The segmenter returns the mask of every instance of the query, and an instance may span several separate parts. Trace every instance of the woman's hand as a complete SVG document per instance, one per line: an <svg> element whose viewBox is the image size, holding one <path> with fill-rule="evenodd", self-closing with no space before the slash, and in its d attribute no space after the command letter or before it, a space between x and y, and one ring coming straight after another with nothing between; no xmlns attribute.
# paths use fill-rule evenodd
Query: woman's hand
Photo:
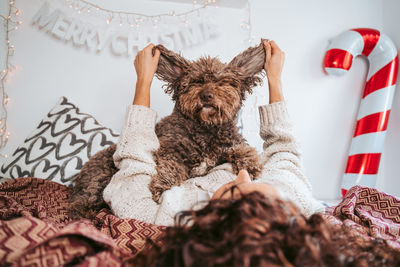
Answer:
<svg viewBox="0 0 400 267"><path fill-rule="evenodd" d="M151 43L142 50L138 52L134 61L134 64L137 75L137 80L134 100L133 103L135 105L141 105L145 106L150 107L150 89L153 78L157 68L160 55L160 51L156 48L154 56L152 54L152 50L155 45Z"/></svg>
<svg viewBox="0 0 400 267"><path fill-rule="evenodd" d="M251 193L252 192L259 192L271 198L279 198L279 194L275 187L269 184L252 182L249 173L245 170L240 170L236 179L228 183L221 186L213 195L211 199L233 199L240 198L242 195ZM235 187L234 191L231 187Z"/></svg>
<svg viewBox="0 0 400 267"><path fill-rule="evenodd" d="M274 41L263 40L263 43L266 55L266 58L264 66L268 80L269 90L269 95L270 103L278 102L283 101L282 87L281 80L281 76L284 63L285 55L284 53L278 46Z"/></svg>

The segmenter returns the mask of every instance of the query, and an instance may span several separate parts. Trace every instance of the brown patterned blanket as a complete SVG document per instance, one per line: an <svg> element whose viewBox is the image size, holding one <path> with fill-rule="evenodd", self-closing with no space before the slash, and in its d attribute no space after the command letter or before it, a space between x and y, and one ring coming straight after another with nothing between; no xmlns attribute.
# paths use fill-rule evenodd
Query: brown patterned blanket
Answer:
<svg viewBox="0 0 400 267"><path fill-rule="evenodd" d="M119 219L112 215L110 211L105 209L101 210L93 221L86 220L72 221L68 216L68 200L71 190L65 186L46 180L34 178L21 178L0 184L0 266L57 266L68 265L91 266L120 266L126 260L134 256L144 245L146 238L157 239L166 227L152 225L133 219Z"/></svg>
<svg viewBox="0 0 400 267"><path fill-rule="evenodd" d="M146 239L150 238L154 240L162 234L165 228L149 224L133 219L119 219L112 215L110 211L105 209L101 210L93 221L85 220L73 221L67 216L68 200L70 193L70 189L62 185L47 180L32 178L19 178L0 185L0 266L53 266L68 265L91 266L119 266L132 257L142 248ZM389 241L395 248L400 248L400 201L394 197L370 188L356 186L349 190L345 198L337 207L328 209L326 216L332 223L339 225L346 224L363 235L383 238Z"/></svg>

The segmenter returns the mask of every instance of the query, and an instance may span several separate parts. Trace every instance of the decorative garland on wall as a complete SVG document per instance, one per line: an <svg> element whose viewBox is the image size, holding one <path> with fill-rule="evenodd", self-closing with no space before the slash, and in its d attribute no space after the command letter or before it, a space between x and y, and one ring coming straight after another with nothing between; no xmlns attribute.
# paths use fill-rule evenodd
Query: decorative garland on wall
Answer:
<svg viewBox="0 0 400 267"><path fill-rule="evenodd" d="M10 134L7 130L7 109L6 107L9 101L8 95L5 90L5 85L8 81L9 76L18 68L10 63L10 58L14 53L14 45L10 41L10 32L17 30L19 25L23 23L17 19L21 11L13 5L15 5L15 0L10 0L8 4L8 13L4 16L0 14L5 35L4 39L6 48L4 60L4 66L0 73L0 81L1 79L0 88L1 99L0 128L0 149L4 148L7 143ZM5 154L0 154L3 158L8 156Z"/></svg>
<svg viewBox="0 0 400 267"><path fill-rule="evenodd" d="M178 51L184 48L199 44L206 40L219 35L218 28L212 21L212 17L207 18L201 17L199 11L211 5L215 5L216 0L206 2L200 7L193 7L191 11L183 12L178 14L174 12L170 14L166 13L151 16L134 12L116 11L106 9L90 3L84 0L64 0L59 8L56 3L50 2L45 2L39 9L33 17L31 23L36 27L43 32L67 43L72 42L75 47L81 48L85 47L89 51L102 52L108 45L113 54L117 56L123 56L133 58L137 52L150 42L162 44L172 50ZM66 5L64 1L75 12L71 13ZM198 13L197 17L194 13Z"/></svg>
<svg viewBox="0 0 400 267"><path fill-rule="evenodd" d="M140 23L150 20L155 26L159 23L163 17L178 17L185 18L184 23L189 24L187 16L193 13L199 13L199 11L213 4L217 9L218 7L217 0L207 0L199 7L196 6L199 4L197 0L193 0L193 8L188 11L180 13L173 11L170 13L165 13L154 15L148 15L134 12L118 11L107 9L91 3L85 0L65 0L69 7L76 10L78 14L86 13L90 13L93 11L97 12L103 15L106 19L106 23L109 24L114 20L118 20L120 26L123 26L125 23L133 27L139 28Z"/></svg>

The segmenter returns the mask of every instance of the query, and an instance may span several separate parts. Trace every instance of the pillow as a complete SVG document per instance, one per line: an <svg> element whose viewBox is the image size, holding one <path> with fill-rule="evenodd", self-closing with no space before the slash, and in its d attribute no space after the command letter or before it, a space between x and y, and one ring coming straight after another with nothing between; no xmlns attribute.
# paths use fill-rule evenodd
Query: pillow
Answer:
<svg viewBox="0 0 400 267"><path fill-rule="evenodd" d="M13 179L20 177L36 177L51 180L65 185L70 186L73 178L77 175L85 162L93 155L97 152L116 142L119 137L112 130L99 124L95 118L89 114L81 113L75 105L69 102L66 97L62 97L55 106L39 124L36 129L30 136L26 138L23 144L17 148L11 157L2 165L0 176L2 176L2 180Z"/></svg>

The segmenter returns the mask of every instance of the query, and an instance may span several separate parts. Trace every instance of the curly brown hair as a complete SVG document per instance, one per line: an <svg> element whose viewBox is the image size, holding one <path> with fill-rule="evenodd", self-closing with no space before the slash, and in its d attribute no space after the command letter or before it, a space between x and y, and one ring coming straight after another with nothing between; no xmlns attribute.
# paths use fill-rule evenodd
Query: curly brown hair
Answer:
<svg viewBox="0 0 400 267"><path fill-rule="evenodd" d="M156 243L149 241L146 248L133 259L131 263L135 266L199 266L203 267L214 266L350 266L400 266L400 252L392 248L382 239L367 238L352 233L351 229L335 226L327 222L321 214L314 214L308 218L301 214L296 205L292 202L269 198L258 192L254 192L237 199L219 199L210 201L203 209L187 211L177 214L175 226L167 228L165 235Z"/></svg>

